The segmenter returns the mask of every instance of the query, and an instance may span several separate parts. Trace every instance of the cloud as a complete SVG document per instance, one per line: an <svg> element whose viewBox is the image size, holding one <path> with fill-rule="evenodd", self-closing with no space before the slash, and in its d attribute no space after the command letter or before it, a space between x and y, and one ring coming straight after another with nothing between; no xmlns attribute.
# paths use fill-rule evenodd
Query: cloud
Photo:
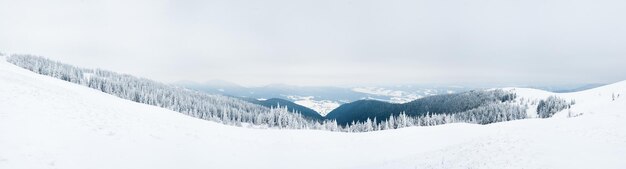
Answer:
<svg viewBox="0 0 626 169"><path fill-rule="evenodd" d="M397 0L386 1L372 0L314 0L297 1L279 0L259 1L247 0L217 1L181 0L129 1L65 0L55 1L33 0L0 1L0 46L1 51L39 54L76 65L109 69L164 81L223 79L249 85L273 83L286 83L304 85L327 85L373 83L521 83L576 83L609 82L626 79L626 49L622 47L626 42L626 23L620 21L626 12L621 9L626 3L618 0L582 1L552 0L511 1L463 0L440 1L430 0L409 1Z"/></svg>

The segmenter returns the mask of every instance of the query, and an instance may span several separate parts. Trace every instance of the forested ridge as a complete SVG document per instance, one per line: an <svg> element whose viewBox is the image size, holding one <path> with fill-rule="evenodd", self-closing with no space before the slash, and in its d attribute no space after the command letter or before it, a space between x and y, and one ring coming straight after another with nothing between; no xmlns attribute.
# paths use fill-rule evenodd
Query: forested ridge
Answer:
<svg viewBox="0 0 626 169"><path fill-rule="evenodd" d="M422 98L403 104L390 103L376 100L362 100L342 105L328 114L326 118L335 119L341 124L348 123L354 120L359 121L363 121L369 118L383 119L392 115L397 117L400 113L404 113L409 116L422 116L426 114L434 114L457 113L467 111L478 108L482 106L491 106L512 101L516 98L515 94L496 89L497 90L483 91L473 90L468 92L430 96ZM511 111L518 111L512 107Z"/></svg>

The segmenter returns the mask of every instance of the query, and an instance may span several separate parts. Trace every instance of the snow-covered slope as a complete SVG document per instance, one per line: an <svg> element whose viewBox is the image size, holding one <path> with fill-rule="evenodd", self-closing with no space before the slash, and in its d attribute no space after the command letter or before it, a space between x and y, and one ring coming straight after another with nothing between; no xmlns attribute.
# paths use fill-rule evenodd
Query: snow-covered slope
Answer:
<svg viewBox="0 0 626 169"><path fill-rule="evenodd" d="M583 92L555 95L576 99L576 103L571 110L584 113L581 117L569 118L531 119L486 125L454 124L430 127L417 127L366 133L338 133L322 131L292 130L267 130L232 127L185 116L179 113L156 107L131 102L81 86L33 73L0 60L0 168L14 169L31 168L93 169L180 168L437 168L626 168L624 157L626 153L626 101L625 97L626 81ZM554 94L528 89L514 89L520 96L539 98ZM611 93L619 93L620 97L613 101Z"/></svg>

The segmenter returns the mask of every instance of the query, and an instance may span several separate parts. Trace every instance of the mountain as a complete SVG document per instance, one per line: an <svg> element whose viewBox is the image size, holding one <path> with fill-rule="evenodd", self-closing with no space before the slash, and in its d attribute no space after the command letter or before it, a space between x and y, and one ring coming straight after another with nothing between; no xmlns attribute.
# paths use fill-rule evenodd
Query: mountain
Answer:
<svg viewBox="0 0 626 169"><path fill-rule="evenodd" d="M599 83L595 83L593 84L588 84L572 88L568 89L555 90L554 92L557 93L568 93L582 91L595 88L606 85L607 84Z"/></svg>
<svg viewBox="0 0 626 169"><path fill-rule="evenodd" d="M265 100L261 100L248 98L240 98L242 99L250 102L256 104L264 106L269 108L276 107L287 107L288 111L302 114L304 117L315 120L323 120L326 119L319 114L319 113L314 110L311 109L292 102L287 100L277 98L273 98Z"/></svg>
<svg viewBox="0 0 626 169"><path fill-rule="evenodd" d="M174 84L177 85L196 90L212 93L216 93L230 95L240 97L255 98L259 99L266 98L274 98L289 99L289 96L313 96L320 99L341 100L352 100L359 99L365 96L365 95L355 92L353 92L349 89L336 87L314 87L296 86L280 84L274 84L258 87L243 87L234 83L220 80L213 80L204 83L186 82L179 82Z"/></svg>
<svg viewBox="0 0 626 169"><path fill-rule="evenodd" d="M364 133L348 133L308 130L278 130L254 129L230 126L191 117L171 110L118 98L100 91L47 76L42 76L7 63L0 59L0 151L0 168L6 169L33 168L49 169L58 168L69 169L146 168L157 169L180 168L193 169L216 168L300 168L305 169L328 168L453 168L558 168L577 169L600 168L615 169L626 168L626 163L623 159L626 149L626 81L575 93L553 93L535 89L507 88L502 90L516 92L516 101L530 103L553 95L577 102L568 110L562 111L547 119L528 119L484 125L459 123L425 127L415 127ZM530 115L535 110L531 106Z"/></svg>
<svg viewBox="0 0 626 169"><path fill-rule="evenodd" d="M314 110L298 104L288 100L277 98L265 99L253 98L249 97L254 94L253 89L246 88L230 82L219 80L213 80L203 83L198 83L187 81L183 81L175 83L174 85L181 86L192 89L213 94L227 95L233 97L270 108L273 107L277 107L277 105L283 106L287 106L290 112L297 112L308 118L316 120L321 120L325 119L321 115L321 114Z"/></svg>
<svg viewBox="0 0 626 169"><path fill-rule="evenodd" d="M334 119L340 124L344 125L353 121L364 121L368 119L375 119L379 122L386 119L392 115L397 117L400 113L404 113L409 116L422 116L428 113L434 114L463 112L483 106L487 105L492 102L497 102L497 103L510 101L516 98L514 94L505 92L501 90L480 91L474 90L468 92L430 96L422 98L406 103L401 104L384 102L375 100L362 100L342 105L329 113L326 117L329 119Z"/></svg>
<svg viewBox="0 0 626 169"><path fill-rule="evenodd" d="M227 93L245 93L249 92L246 87L241 86L237 84L225 81L219 80L212 80L201 84L203 86L207 85L214 89L218 89L217 90L216 92Z"/></svg>
<svg viewBox="0 0 626 169"><path fill-rule="evenodd" d="M261 99L274 98L278 98L291 101L297 104L313 109L321 115L325 116L340 105L342 104L365 99L382 101L396 103L405 103L422 97L443 94L453 93L465 91L469 89L456 86L438 87L423 85L407 85L391 86L346 88L338 87L323 87L297 86L281 84L272 84L260 87L243 87L231 82L216 80L203 83L185 82L175 83L180 86L209 93L226 95L245 98Z"/></svg>
<svg viewBox="0 0 626 169"><path fill-rule="evenodd" d="M248 96L252 91L245 87L236 84L231 82L220 80L211 80L203 83L199 83L190 81L182 81L174 83L174 85L180 86L201 91L213 94L219 94L235 96L244 97Z"/></svg>
<svg viewBox="0 0 626 169"><path fill-rule="evenodd" d="M349 89L334 87L311 87L295 86L279 84L275 84L259 87L243 87L230 82L215 80L204 83L184 82L175 83L175 85L181 86L187 88L209 93L226 95L243 98L260 99L277 98L290 101L314 110L323 116L342 103L367 97L367 95L365 94L354 92Z"/></svg>

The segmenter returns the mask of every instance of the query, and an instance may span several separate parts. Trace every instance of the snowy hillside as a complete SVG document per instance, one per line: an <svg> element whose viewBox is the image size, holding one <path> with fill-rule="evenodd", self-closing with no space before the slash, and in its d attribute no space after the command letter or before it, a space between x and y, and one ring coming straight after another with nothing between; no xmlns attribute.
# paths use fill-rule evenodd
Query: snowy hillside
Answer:
<svg viewBox="0 0 626 169"><path fill-rule="evenodd" d="M550 119L530 119L484 125L452 124L429 127L418 127L363 133L347 133L305 130L272 130L252 129L228 126L194 118L169 110L125 100L85 87L38 74L19 68L0 59L0 168L14 169L31 168L93 169L178 168L436 168L582 168L626 168L626 108L626 81L581 92L557 94L532 89L512 88L521 98L532 101L554 95L567 99L573 99L577 102L571 109L560 112ZM583 114L577 117L566 118L570 112Z"/></svg>

